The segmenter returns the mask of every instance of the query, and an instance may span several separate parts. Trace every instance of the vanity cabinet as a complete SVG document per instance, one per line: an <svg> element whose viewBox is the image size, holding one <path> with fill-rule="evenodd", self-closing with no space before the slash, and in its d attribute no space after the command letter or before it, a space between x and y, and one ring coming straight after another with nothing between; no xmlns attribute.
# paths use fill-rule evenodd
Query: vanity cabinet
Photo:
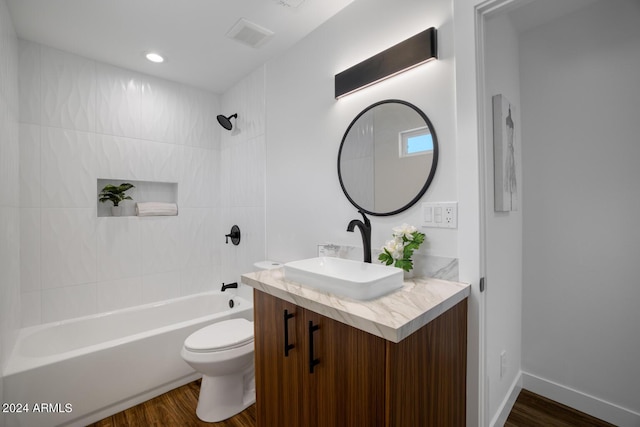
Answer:
<svg viewBox="0 0 640 427"><path fill-rule="evenodd" d="M262 291L254 290L254 301L256 393L257 427L316 427L345 426L349 427L458 426L465 426L466 388L466 299L397 344L270 295Z"/></svg>

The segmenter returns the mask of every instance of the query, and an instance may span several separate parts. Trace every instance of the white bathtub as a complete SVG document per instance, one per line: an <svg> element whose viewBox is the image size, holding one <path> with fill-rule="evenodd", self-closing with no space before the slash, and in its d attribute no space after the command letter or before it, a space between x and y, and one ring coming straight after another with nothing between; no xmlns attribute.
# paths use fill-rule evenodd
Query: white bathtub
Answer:
<svg viewBox="0 0 640 427"><path fill-rule="evenodd" d="M4 371L4 402L15 404L7 416L7 426L56 426L61 425L82 426L96 421L198 378L198 374L181 359L180 350L186 337L197 329L229 318L240 317L253 320L252 303L239 297L219 292L210 292L116 311L21 329L15 348ZM228 305L233 300L233 309ZM28 413L23 411L28 404Z"/></svg>

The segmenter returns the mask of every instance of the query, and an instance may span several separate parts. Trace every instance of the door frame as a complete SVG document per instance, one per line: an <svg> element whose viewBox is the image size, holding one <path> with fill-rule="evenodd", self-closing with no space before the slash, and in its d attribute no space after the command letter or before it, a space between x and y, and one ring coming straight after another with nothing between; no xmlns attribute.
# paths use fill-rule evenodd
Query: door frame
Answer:
<svg viewBox="0 0 640 427"><path fill-rule="evenodd" d="M478 158L479 223L479 267L480 277L485 278L485 286L490 286L490 273L487 262L488 244L488 211L493 209L493 204L489 197L494 188L488 188L489 176L494 172L487 167L492 155L492 141L487 141L487 117L493 115L492 111L487 109L485 100L487 96L485 59L486 49L485 26L487 19L516 8L536 0L488 0L477 5L474 12L475 28L476 80L476 102L478 126L477 142ZM491 426L491 414L489 409L489 379L486 375L487 365L487 321L486 306L488 298L485 294L482 299L481 324L481 372L482 384L480 392L480 426Z"/></svg>

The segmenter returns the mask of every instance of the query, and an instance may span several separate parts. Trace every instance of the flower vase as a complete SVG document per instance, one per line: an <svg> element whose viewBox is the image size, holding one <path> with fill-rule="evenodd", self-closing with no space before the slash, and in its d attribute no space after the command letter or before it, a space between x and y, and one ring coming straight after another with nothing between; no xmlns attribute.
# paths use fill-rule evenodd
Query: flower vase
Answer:
<svg viewBox="0 0 640 427"><path fill-rule="evenodd" d="M410 280L414 278L414 271L413 269L409 271L404 271L403 269L404 279L406 280Z"/></svg>
<svg viewBox="0 0 640 427"><path fill-rule="evenodd" d="M120 206L112 206L111 209L112 216L117 217L121 216L122 211L122 207Z"/></svg>

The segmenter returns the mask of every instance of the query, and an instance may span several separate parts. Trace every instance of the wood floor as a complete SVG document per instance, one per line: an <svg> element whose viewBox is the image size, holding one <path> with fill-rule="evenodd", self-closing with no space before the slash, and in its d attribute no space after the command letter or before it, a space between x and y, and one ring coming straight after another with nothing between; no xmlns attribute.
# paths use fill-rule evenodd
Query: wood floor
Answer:
<svg viewBox="0 0 640 427"><path fill-rule="evenodd" d="M256 427L255 405L251 406L241 413L227 420L217 423L207 423L198 419L196 415L196 409L200 387L200 380L198 380L168 392L148 401L90 425L87 427L197 427L201 426L218 427Z"/></svg>
<svg viewBox="0 0 640 427"><path fill-rule="evenodd" d="M615 427L613 425L587 415L583 413L523 389L520 393L504 427L527 427L531 426L558 427L580 426L581 427Z"/></svg>
<svg viewBox="0 0 640 427"><path fill-rule="evenodd" d="M195 413L200 385L200 381L195 381L93 424L88 427L190 427L202 426L217 427L256 427L255 404L231 419L218 423L206 423L199 420ZM589 427L616 427L612 425L525 390L522 390L504 427L568 427L572 426Z"/></svg>

